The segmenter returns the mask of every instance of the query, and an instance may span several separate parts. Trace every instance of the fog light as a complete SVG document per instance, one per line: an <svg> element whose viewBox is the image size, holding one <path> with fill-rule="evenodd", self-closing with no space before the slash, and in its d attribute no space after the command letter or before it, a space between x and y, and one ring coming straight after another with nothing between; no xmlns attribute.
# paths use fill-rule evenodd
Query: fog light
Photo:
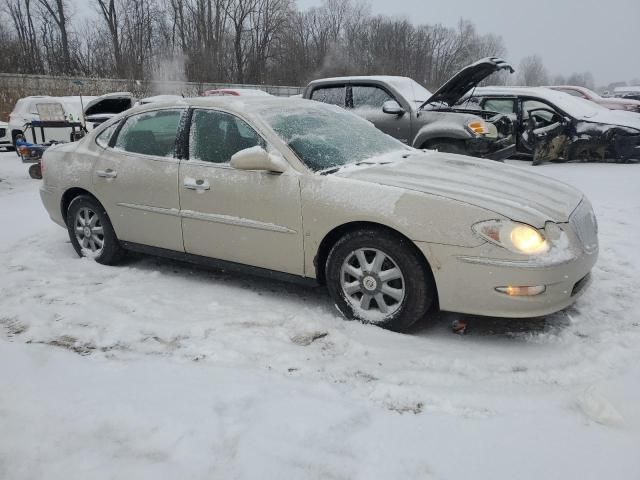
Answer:
<svg viewBox="0 0 640 480"><path fill-rule="evenodd" d="M495 290L501 293L506 294L510 296L535 296L541 294L545 292L546 288L545 286L505 286L503 287L496 287Z"/></svg>

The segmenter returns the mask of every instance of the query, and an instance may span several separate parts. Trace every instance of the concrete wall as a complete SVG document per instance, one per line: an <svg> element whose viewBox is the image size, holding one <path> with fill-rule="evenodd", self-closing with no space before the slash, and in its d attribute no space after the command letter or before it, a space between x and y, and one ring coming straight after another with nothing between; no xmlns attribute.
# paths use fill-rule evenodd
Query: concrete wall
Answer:
<svg viewBox="0 0 640 480"><path fill-rule="evenodd" d="M262 85L245 85L214 83L191 83L167 81L139 81L133 80L47 76L41 75L25 75L0 73L0 121L8 121L8 117L15 103L19 98L35 95L64 96L73 95L98 95L120 91L129 91L139 98L160 94L175 94L187 96L198 96L208 89L239 87L261 89L278 96L289 96L302 93L303 87Z"/></svg>

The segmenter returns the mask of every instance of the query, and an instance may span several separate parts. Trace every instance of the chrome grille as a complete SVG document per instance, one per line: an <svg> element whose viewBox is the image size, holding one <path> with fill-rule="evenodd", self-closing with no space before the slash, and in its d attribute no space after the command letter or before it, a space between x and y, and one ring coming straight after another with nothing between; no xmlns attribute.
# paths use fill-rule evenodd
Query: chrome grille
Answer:
<svg viewBox="0 0 640 480"><path fill-rule="evenodd" d="M598 249L597 226L597 221L591 206L588 201L583 200L570 217L570 224L581 242L586 253L592 253Z"/></svg>

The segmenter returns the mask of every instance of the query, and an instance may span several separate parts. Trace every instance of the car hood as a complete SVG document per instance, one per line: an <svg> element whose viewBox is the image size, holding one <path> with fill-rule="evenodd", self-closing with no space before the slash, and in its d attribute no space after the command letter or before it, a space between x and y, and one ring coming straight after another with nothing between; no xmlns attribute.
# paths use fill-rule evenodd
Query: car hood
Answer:
<svg viewBox="0 0 640 480"><path fill-rule="evenodd" d="M507 70L512 74L514 71L513 67L504 60L496 57L488 57L469 65L458 72L436 91L420 108L432 103L444 103L450 106L454 106L464 95L493 73L503 70Z"/></svg>
<svg viewBox="0 0 640 480"><path fill-rule="evenodd" d="M640 114L621 110L609 110L603 108L593 115L583 119L585 121L592 123L625 127L631 128L640 131Z"/></svg>
<svg viewBox="0 0 640 480"><path fill-rule="evenodd" d="M583 194L572 187L556 180L516 167L497 162L456 155L433 152L412 153L408 158L402 158L407 152L399 152L396 159L385 155L385 163L346 168L335 174L339 176L444 197L486 209L515 221L523 222L539 228L543 228L546 221L553 221L559 223L568 222L570 215L583 198Z"/></svg>

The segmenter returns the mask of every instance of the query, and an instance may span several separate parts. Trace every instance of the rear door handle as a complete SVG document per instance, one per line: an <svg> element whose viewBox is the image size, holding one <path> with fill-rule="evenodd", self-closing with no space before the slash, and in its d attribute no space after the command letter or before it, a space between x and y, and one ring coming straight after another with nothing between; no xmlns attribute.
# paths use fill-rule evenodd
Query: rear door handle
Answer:
<svg viewBox="0 0 640 480"><path fill-rule="evenodd" d="M198 179L186 178L184 181L184 185L187 189L199 191L201 192L210 189L210 184L206 180Z"/></svg>
<svg viewBox="0 0 640 480"><path fill-rule="evenodd" d="M100 170L96 171L97 176L103 178L116 178L117 176L117 172L111 169L107 169L105 170Z"/></svg>

